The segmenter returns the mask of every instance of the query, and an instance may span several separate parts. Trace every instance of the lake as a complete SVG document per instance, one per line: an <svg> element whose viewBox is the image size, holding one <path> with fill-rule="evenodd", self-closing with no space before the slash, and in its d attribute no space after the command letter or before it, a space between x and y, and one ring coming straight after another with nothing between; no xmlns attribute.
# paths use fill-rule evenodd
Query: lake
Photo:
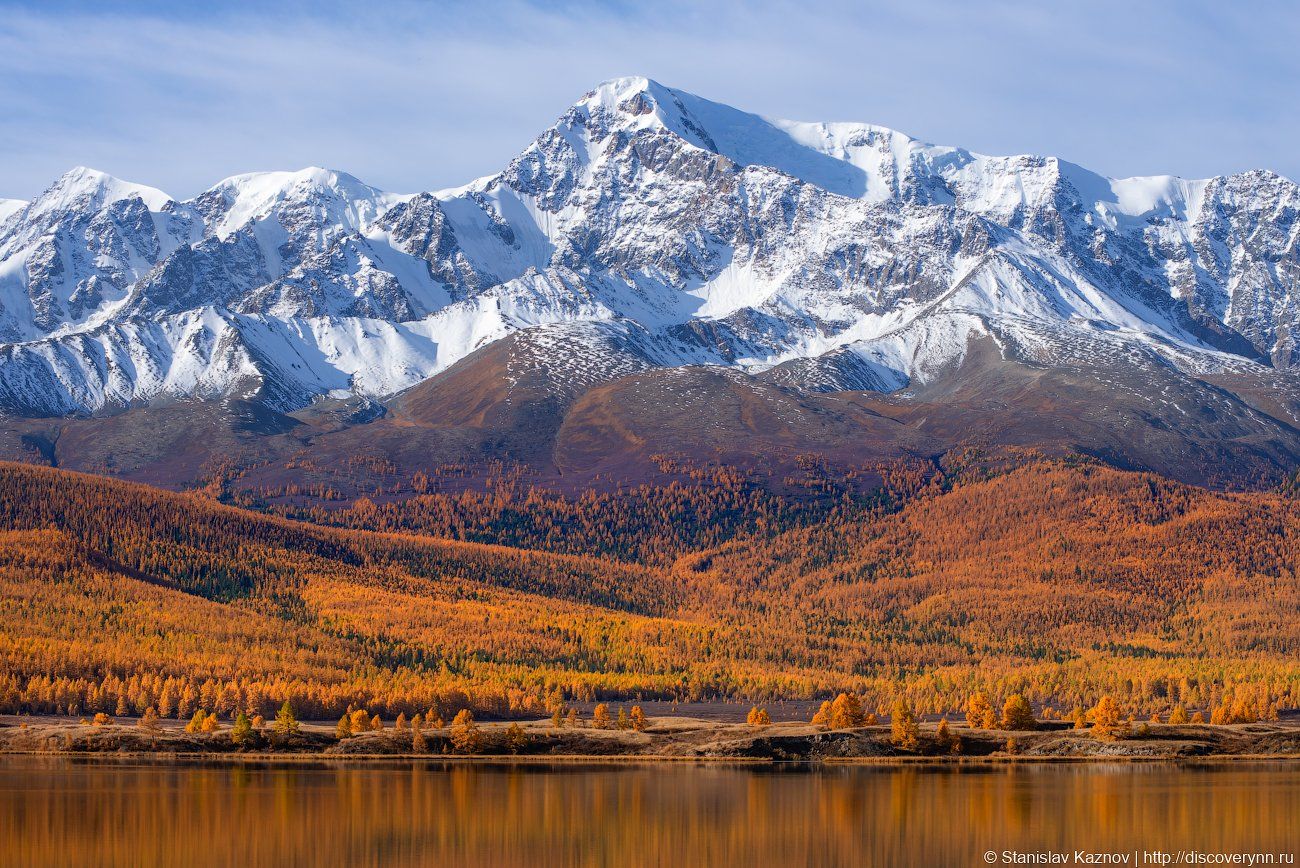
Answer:
<svg viewBox="0 0 1300 868"><path fill-rule="evenodd" d="M1300 763L1132 764L999 764L952 766L751 767L693 764L479 764L449 761L373 764L227 762L181 766L136 761L0 756L0 864L7 866L438 866L981 865L990 850L997 864L1015 864L1016 854L1066 854L1061 864L1077 864L1075 850L1127 856L1124 864L1160 864L1152 851L1292 855L1300 853Z"/></svg>

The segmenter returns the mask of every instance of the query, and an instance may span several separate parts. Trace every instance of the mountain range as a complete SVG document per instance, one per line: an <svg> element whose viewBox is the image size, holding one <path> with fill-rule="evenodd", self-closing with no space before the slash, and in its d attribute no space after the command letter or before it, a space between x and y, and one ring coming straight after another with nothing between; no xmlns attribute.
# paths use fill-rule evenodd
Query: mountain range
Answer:
<svg viewBox="0 0 1300 868"><path fill-rule="evenodd" d="M1192 181L1169 176L1110 179L1055 157L995 157L923 143L891 129L859 123L800 123L760 117L638 77L605 82L570 108L500 172L455 189L413 194L384 193L340 171L268 172L231 177L188 201L79 167L30 202L0 201L0 455L161 478L237 453L283 461L310 445L327 458L370 450L404 467L491 454L563 474L626 471L653 454L675 451L724 459L817 453L840 457L932 455L966 444L1071 450L1193 481L1233 484L1282 477L1300 464L1300 187L1267 170Z"/></svg>

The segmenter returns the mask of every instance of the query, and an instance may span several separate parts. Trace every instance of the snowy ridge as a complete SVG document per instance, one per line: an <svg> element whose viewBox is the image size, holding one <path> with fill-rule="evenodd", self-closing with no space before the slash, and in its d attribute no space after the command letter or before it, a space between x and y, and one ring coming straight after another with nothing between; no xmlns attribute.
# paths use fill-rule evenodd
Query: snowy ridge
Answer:
<svg viewBox="0 0 1300 868"><path fill-rule="evenodd" d="M971 341L986 338L1027 364L1085 370L1096 352L1122 366L1140 357L1201 374L1248 369L1295 377L1300 360L1300 188L1267 171L1194 181L1165 176L1113 180L1049 156L993 157L925 143L884 127L851 123L804 123L763 118L637 77L606 82L579 101L501 172L456 189L410 195L381 192L342 172L316 168L235 176L186 201L85 168L73 169L31 203L0 201L0 409L28 415L83 413L186 396L251 396L288 411L326 395L392 396L509 334L526 332L518 364L576 368L569 381L579 385L650 367L710 364L771 376L790 388L894 390L933 379L961 362ZM609 358L605 371L582 360Z"/></svg>

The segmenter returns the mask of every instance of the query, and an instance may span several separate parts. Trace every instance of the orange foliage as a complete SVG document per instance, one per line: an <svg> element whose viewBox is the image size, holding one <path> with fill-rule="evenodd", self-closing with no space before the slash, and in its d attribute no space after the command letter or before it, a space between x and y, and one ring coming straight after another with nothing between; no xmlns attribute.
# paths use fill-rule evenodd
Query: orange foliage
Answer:
<svg viewBox="0 0 1300 868"><path fill-rule="evenodd" d="M0 464L0 710L137 715L152 706L164 717L271 713L287 699L302 717L336 720L350 711L451 717L463 707L491 714L552 709L565 699L743 697L756 700L857 694L868 710L883 711L897 695L919 714L958 709L978 690L1000 703L1018 693L1034 706L1092 706L1103 693L1142 715L1182 707L1271 709L1295 705L1300 692L1300 590L1296 573L1300 520L1295 502L1275 495L1217 493L1086 463L1034 461L991 469L966 457L872 470L885 485L868 494L811 460L784 483L804 493L780 497L727 468L687 469L689 481L571 498L503 483L482 494L437 493L438 473L413 483L427 493L303 516L370 530L325 527L223 506L207 496L177 494L56 470ZM414 534L453 529L455 537L519 541L507 547Z"/></svg>

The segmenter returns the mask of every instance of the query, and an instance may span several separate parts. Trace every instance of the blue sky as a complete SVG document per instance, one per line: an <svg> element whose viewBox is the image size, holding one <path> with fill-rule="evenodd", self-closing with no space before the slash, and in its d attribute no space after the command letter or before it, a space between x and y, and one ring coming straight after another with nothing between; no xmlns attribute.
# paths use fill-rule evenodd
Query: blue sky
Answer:
<svg viewBox="0 0 1300 868"><path fill-rule="evenodd" d="M1295 4L1144 0L1063 2L913 0L909 2L625 2L320 2L310 3L0 2L0 197L31 197L70 166L85 164L186 197L233 173L314 165L342 168L386 190L410 191L456 185L498 169L596 82L620 75L641 75L761 114L807 120L861 120L897 128L920 138L989 153L1055 154L1113 176L1166 173L1197 177L1259 167L1300 179L1300 13Z"/></svg>

